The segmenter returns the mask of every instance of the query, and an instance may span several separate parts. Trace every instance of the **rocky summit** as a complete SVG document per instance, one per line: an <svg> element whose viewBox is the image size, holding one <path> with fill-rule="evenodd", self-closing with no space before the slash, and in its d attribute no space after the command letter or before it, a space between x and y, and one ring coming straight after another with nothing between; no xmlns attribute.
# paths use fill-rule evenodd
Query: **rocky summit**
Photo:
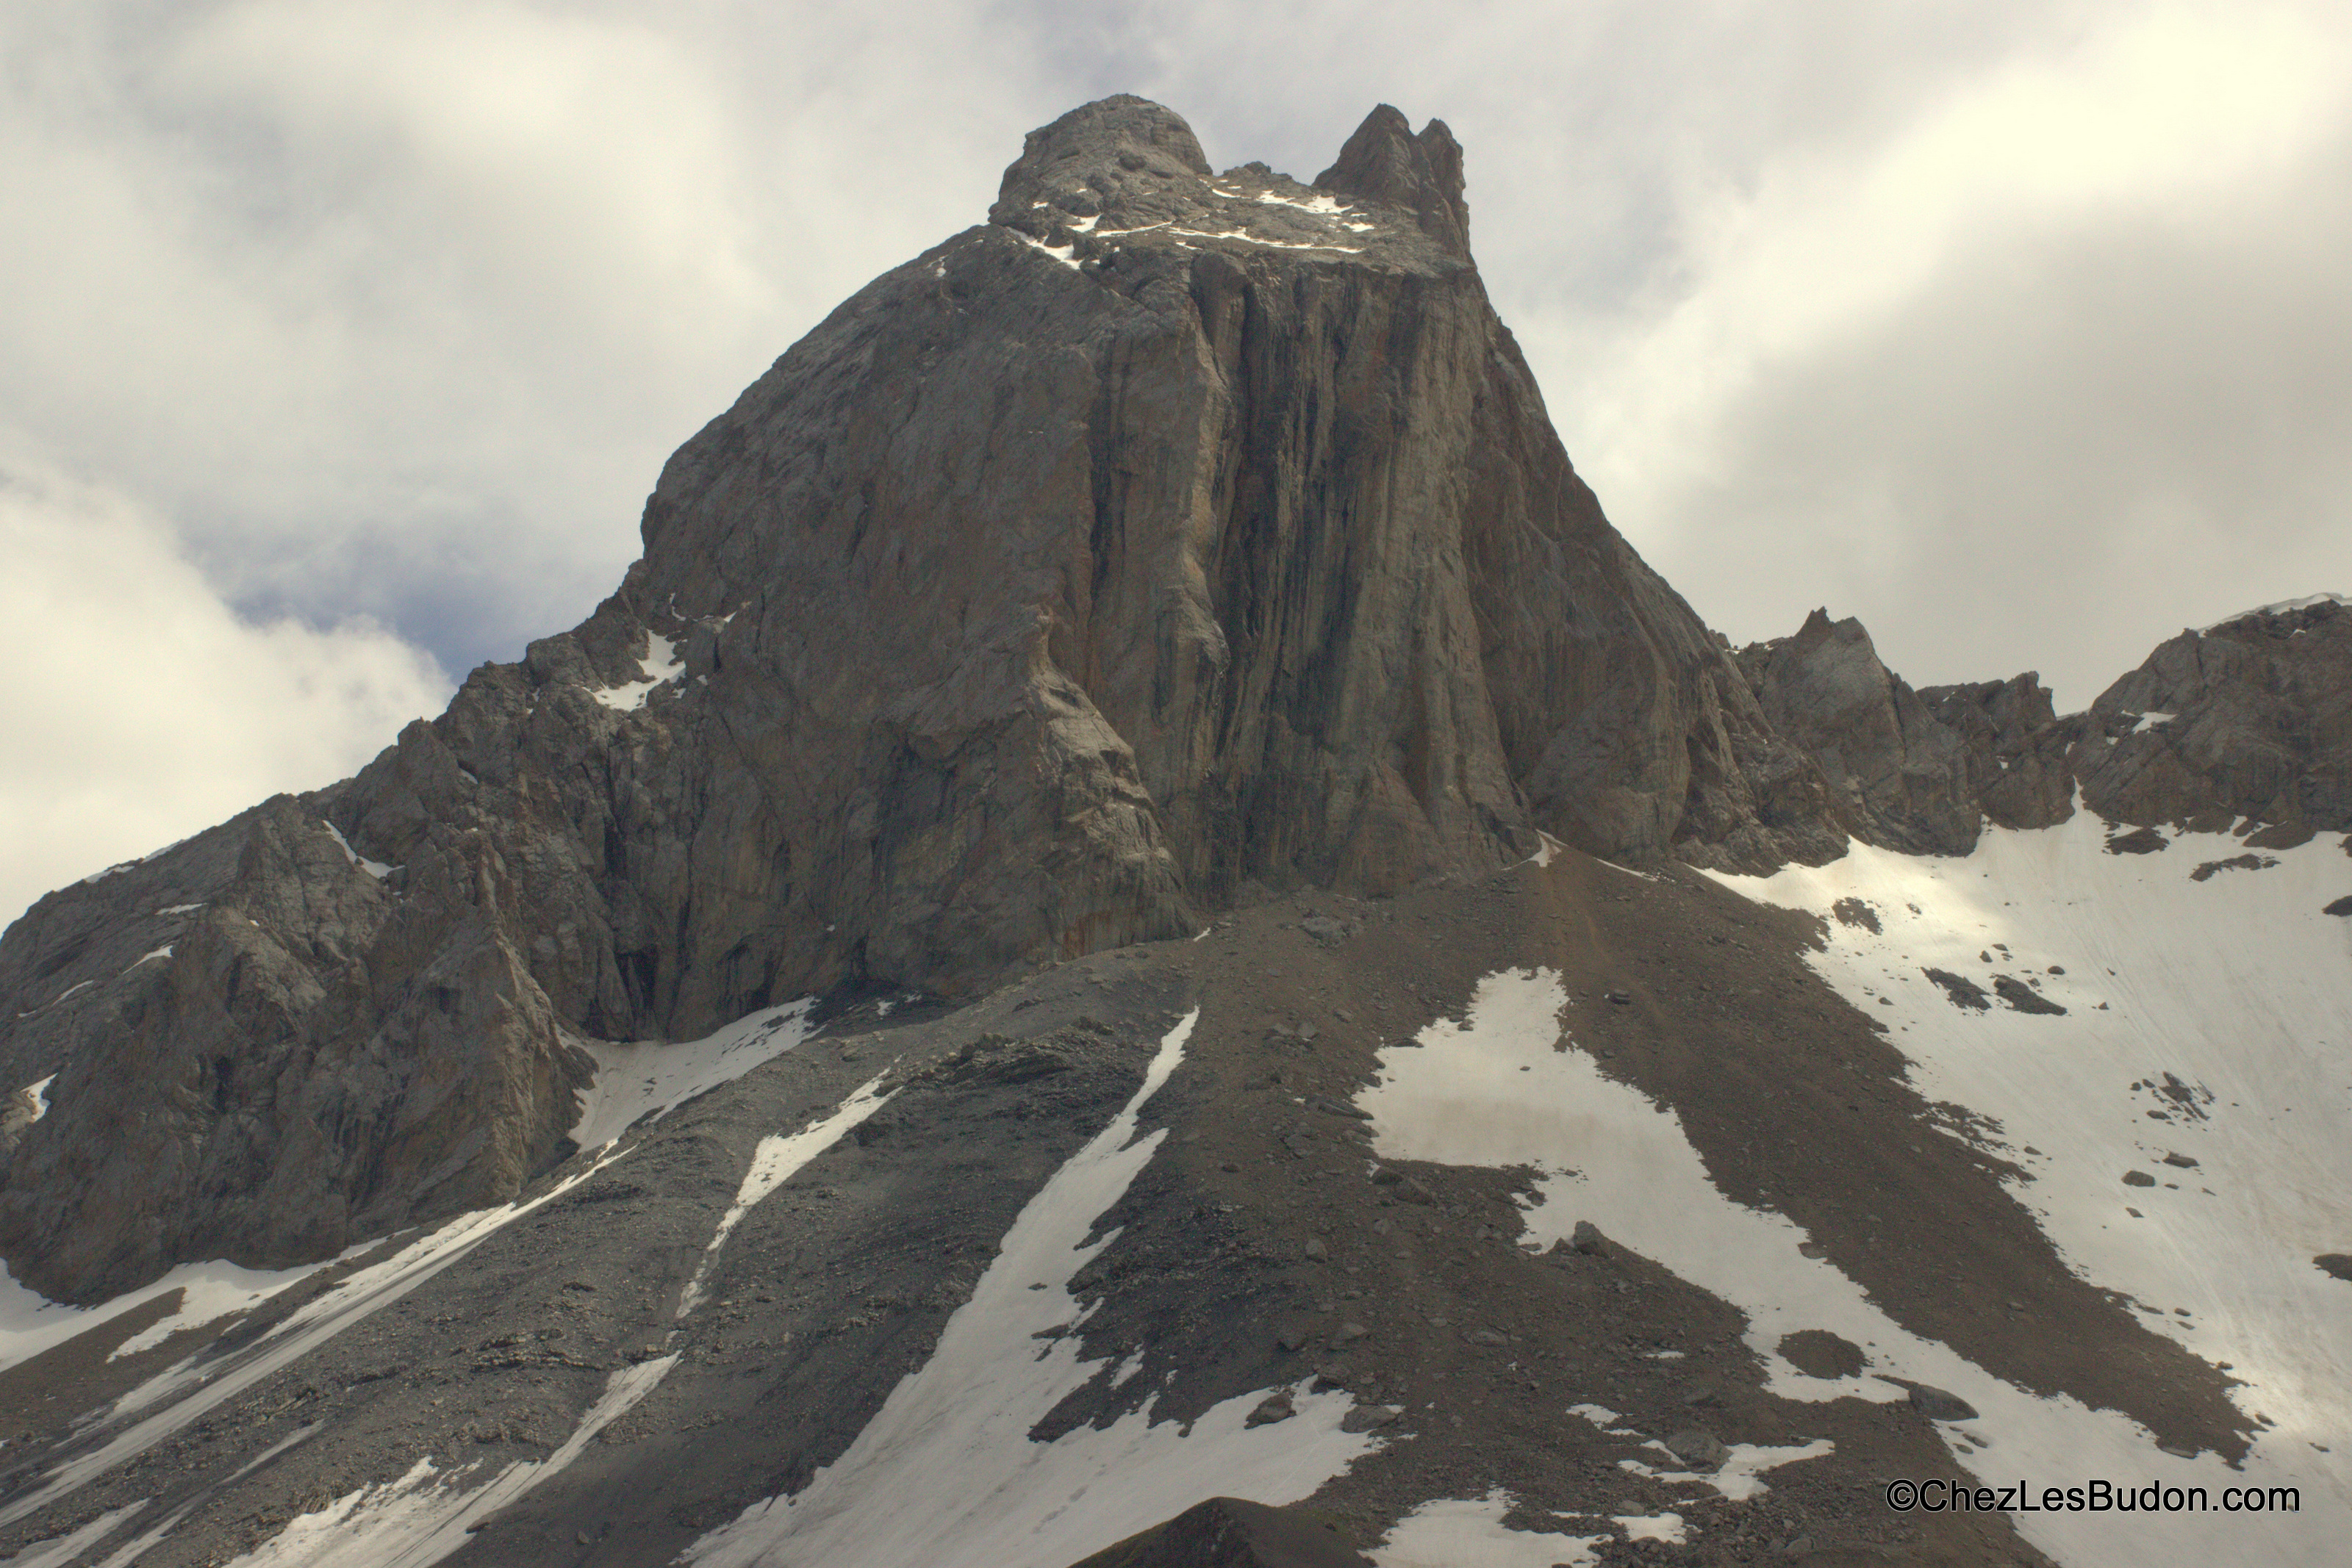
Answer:
<svg viewBox="0 0 2352 1568"><path fill-rule="evenodd" d="M986 216L849 298L669 460L644 509L642 558L581 625L480 670L362 770L47 896L0 937L0 1546L24 1563L1097 1565L2331 1562L2352 1503L2344 1271L2352 920L2352 605L2321 595L2181 633L2075 716L2032 677L1914 690L1849 619L1735 650L1637 558L1574 471L1473 260L1465 153L1445 126L1376 108L1310 184L1254 162L1216 173L1179 115L1118 96L1030 133ZM1890 1507L1887 1485L2149 1484L2255 1488L2263 1515Z"/></svg>

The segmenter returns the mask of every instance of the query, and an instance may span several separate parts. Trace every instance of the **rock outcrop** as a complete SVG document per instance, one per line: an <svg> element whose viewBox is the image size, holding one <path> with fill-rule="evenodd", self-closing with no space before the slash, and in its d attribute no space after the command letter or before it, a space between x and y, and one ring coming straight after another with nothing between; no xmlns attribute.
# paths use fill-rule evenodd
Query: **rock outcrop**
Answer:
<svg viewBox="0 0 2352 1568"><path fill-rule="evenodd" d="M2352 604L2325 595L2314 601L2254 612L2200 632L2186 631L2160 645L2142 665L2107 688L2091 707L2096 735L2077 759L2085 803L2110 820L2146 826L2168 823L2216 831L2235 824L2248 829L2254 848L2288 848L2321 831L2352 832Z"/></svg>
<svg viewBox="0 0 2352 1568"><path fill-rule="evenodd" d="M1055 960L1198 930L1206 915L1299 887L1374 896L1528 857L1548 834L1603 857L1755 870L1837 855L1849 834L1908 851L1963 852L1983 819L2032 826L2069 811L2074 787L2126 820L2176 814L2201 790L2280 822L2339 825L2347 814L2342 616L2309 610L2168 646L2084 720L2058 720L2034 681L1915 692L1885 671L1859 625L1816 615L1796 637L1734 655L1619 537L1571 465L1471 259L1461 150L1444 127L1376 109L1312 186L1253 163L1215 174L1178 115L1125 96L1087 106L1030 135L988 216L849 298L670 459L644 510L642 559L581 626L472 673L440 718L414 724L352 780L264 805L169 851L47 897L0 940L0 1092L56 1079L0 1122L0 1256L44 1293L87 1301L141 1282L184 1259L289 1263L433 1216L501 1200L560 1159L596 1040L691 1037L789 997L890 986L965 997ZM2176 705L2179 728L2129 735L2158 704Z"/></svg>
<svg viewBox="0 0 2352 1568"><path fill-rule="evenodd" d="M1832 622L1825 610L1815 610L1796 634L1743 648L1737 657L1769 723L1815 761L1828 782L1838 824L1864 842L1914 853L1966 854L1987 822L2011 828L2043 827L2065 820L2073 811L2072 749L2091 728L2091 720L2055 716L2049 693L2031 672L2007 681L1915 690L1883 664L1864 628L1853 618Z"/></svg>
<svg viewBox="0 0 2352 1568"><path fill-rule="evenodd" d="M2352 832L2352 602L2325 595L2250 612L2202 631L2184 631L2101 695L2086 713L2061 716L2032 672L2000 682L1913 689L1884 666L1861 623L1814 612L1796 634L1742 648L1736 657L1769 725L1817 764L1829 787L1835 822L1860 841L1910 852L1966 853L1984 825L2037 829L2068 819L2077 800L2108 822L2141 830L2114 839L2123 853L2161 849L2160 825L2209 832L2234 829L2255 849L2293 847L2321 832Z"/></svg>
<svg viewBox="0 0 2352 1568"><path fill-rule="evenodd" d="M1278 1509L1242 1499L1222 1497L1207 1499L1164 1523L1087 1557L1073 1568L1370 1568L1370 1560L1348 1546L1334 1525L1321 1525L1298 1508Z"/></svg>
<svg viewBox="0 0 2352 1568"><path fill-rule="evenodd" d="M643 558L583 625L472 674L440 719L416 725L352 781L268 805L150 861L45 900L0 943L9 1015L0 1061L19 1084L58 1073L49 1112L9 1133L0 1249L43 1291L88 1299L138 1282L182 1258L284 1262L436 1213L499 1199L562 1155L585 1040L690 1036L790 995L882 984L964 994L1043 962L1197 929L1204 913L1297 884L1376 894L1527 856L1544 831L1614 859L1685 858L1748 868L1835 854L1840 841L1818 768L1774 731L1718 642L1609 526L1553 434L1530 373L1471 264L1460 148L1381 107L1312 187L1254 164L1214 175L1179 116L1122 97L1083 108L1031 136L984 224L887 274L839 308L667 464L645 510Z"/></svg>

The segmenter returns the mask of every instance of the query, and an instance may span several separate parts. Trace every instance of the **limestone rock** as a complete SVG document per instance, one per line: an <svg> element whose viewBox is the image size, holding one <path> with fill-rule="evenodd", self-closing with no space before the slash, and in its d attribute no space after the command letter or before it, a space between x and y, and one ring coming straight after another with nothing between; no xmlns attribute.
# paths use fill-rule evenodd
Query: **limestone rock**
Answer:
<svg viewBox="0 0 2352 1568"><path fill-rule="evenodd" d="M1255 164L1213 174L1181 116L1125 96L1080 108L1028 137L984 223L887 273L839 307L668 461L644 510L644 555L584 622L469 675L440 717L414 724L352 780L267 803L160 855L44 898L0 943L0 1093L56 1075L46 1115L0 1126L0 1256L45 1293L89 1301L197 1258L289 1264L404 1225L507 1198L564 1156L589 1040L692 1037L790 997L881 985L965 997L1044 964L1201 929L1205 911L1310 885L1370 895L1523 861L1546 833L1605 857L1759 871L1841 853L1847 831L1895 845L1951 845L1972 832L1977 752L2053 755L2031 693L1980 699L1953 725L1885 674L1857 629L1818 625L1747 672L1612 528L1571 465L1470 257L1462 153L1446 130L1376 110L1313 186ZM2302 821L2333 813L2326 717L2304 726L2229 675L2227 713L2315 758L2294 774ZM2237 628L2208 641L2269 650L2273 632ZM2282 642L2263 669L2320 667Z"/></svg>
<svg viewBox="0 0 2352 1568"><path fill-rule="evenodd" d="M1976 842L1979 811L1970 785L1969 745L1937 717L1918 694L1887 670L1858 620L1833 621L1817 608L1795 635L1742 649L1738 660L1773 729L1811 755L1825 777L1842 822L1857 836L1889 848L1945 854L1963 854Z"/></svg>
<svg viewBox="0 0 2352 1568"><path fill-rule="evenodd" d="M2352 831L2352 606L2325 600L2292 608L2253 612L2202 632L2182 632L2100 695L2090 710L2097 729L2076 754L2084 801L2111 820L2142 825L2183 824L2218 831L2247 818L2263 826L2246 841L2253 849L2290 847L2319 831Z"/></svg>

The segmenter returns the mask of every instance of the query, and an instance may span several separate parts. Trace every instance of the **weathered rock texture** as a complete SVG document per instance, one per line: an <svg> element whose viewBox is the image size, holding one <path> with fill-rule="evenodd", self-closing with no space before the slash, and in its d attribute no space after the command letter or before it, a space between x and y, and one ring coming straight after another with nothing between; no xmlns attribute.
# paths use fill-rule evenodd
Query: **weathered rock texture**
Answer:
<svg viewBox="0 0 2352 1568"><path fill-rule="evenodd" d="M1528 856L1545 831L1602 856L1757 869L1837 854L1848 831L1906 849L1965 849L1980 810L2025 824L2068 810L2065 729L2032 683L1915 694L1884 671L1858 626L1819 618L1790 643L1733 657L1611 528L1559 444L1529 372L1471 264L1460 150L1444 126L1376 110L1312 187L1254 164L1213 175L1181 118L1118 97L1032 133L989 216L847 300L670 460L644 511L644 556L586 622L471 674L441 718L415 724L353 780L263 806L159 856L45 899L0 942L0 1090L58 1073L46 1114L0 1121L0 1255L48 1294L103 1296L187 1258L291 1262L434 1214L501 1199L562 1154L588 1038L688 1037L791 995L884 984L965 995L1041 963L1197 929L1204 913L1298 884L1376 894ZM2231 696L2221 750L2236 793L2286 799L2254 752L2342 740ZM2303 818L2343 813L2341 761L2296 763Z"/></svg>
<svg viewBox="0 0 2352 1568"><path fill-rule="evenodd" d="M1914 853L1966 854L1987 821L2010 828L2044 827L2067 819L2074 810L2073 749L2094 727L2084 715L2060 718L2033 673L2000 682L1915 690L1883 664L1864 628L1854 619L1834 622L1817 609L1795 635L1744 647L1736 657L1770 725L1818 764L1832 791L1832 816L1845 831L1866 842Z"/></svg>
<svg viewBox="0 0 2352 1568"><path fill-rule="evenodd" d="M0 946L11 1015L0 1061L20 1083L58 1071L51 1112L10 1130L0 1249L50 1293L100 1295L196 1256L283 1262L429 1214L500 1198L561 1153L584 1037L691 1036L782 997L868 982L962 993L1036 963L1196 929L1203 911L1301 883L1377 893L1528 855L1544 831L1605 855L1758 866L1837 852L1819 769L1773 731L1717 640L1610 528L1553 435L1530 374L1470 264L1460 148L1379 109L1313 188L1255 165L1214 176L1181 119L1139 99L1109 99L1031 135L990 216L843 305L669 462L644 514L645 556L585 624L474 674L439 720L414 725L357 779L302 800L280 799L152 861L47 899Z"/></svg>
<svg viewBox="0 0 2352 1568"><path fill-rule="evenodd" d="M1370 1560L1350 1548L1333 1528L1325 1528L1298 1509L1277 1509L1238 1498L1207 1499L1164 1523L1085 1558L1073 1568L1370 1568Z"/></svg>
<svg viewBox="0 0 2352 1568"><path fill-rule="evenodd" d="M2288 847L2322 831L2352 831L2352 605L2326 597L2315 602L2251 613L2201 632L2185 632L2159 646L2142 665L2110 686L2092 706L2096 737L2077 758L2085 802L2110 820L2143 825L2184 824L2212 831L2236 824L2255 828L2248 841L2258 847Z"/></svg>

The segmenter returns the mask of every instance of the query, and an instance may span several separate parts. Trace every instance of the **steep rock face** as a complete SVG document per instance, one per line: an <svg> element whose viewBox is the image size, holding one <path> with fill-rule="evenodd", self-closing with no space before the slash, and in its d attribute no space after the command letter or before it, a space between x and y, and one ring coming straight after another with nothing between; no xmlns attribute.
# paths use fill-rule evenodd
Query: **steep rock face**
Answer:
<svg viewBox="0 0 2352 1568"><path fill-rule="evenodd" d="M1863 841L1914 853L1964 854L1975 845L1984 821L2009 828L2042 828L2068 819L2074 809L2073 750L2093 727L2086 716L2057 716L2047 690L2032 672L2004 681L1915 690L1885 667L1858 620L1833 621L1817 609L1796 634L1742 648L1737 659L1769 723L1820 767L1832 794L1838 824Z"/></svg>
<svg viewBox="0 0 2352 1568"><path fill-rule="evenodd" d="M1967 794L1991 824L2011 829L2044 828L2067 820L2074 812L2074 779L2072 769L2073 750L2093 728L2087 715L2057 716L2049 692L2032 671L2004 681L1924 688L1917 694L1927 710L1967 747Z"/></svg>
<svg viewBox="0 0 2352 1568"><path fill-rule="evenodd" d="M788 996L869 983L965 994L1037 963L1197 929L1203 912L1302 883L1377 894L1528 856L1544 831L1605 856L1755 867L1835 854L1841 842L1819 768L1776 733L1718 642L1609 526L1552 434L1531 375L1469 262L1460 151L1444 129L1376 110L1315 187L1252 165L1213 176L1181 118L1139 99L1111 99L1032 134L985 224L884 276L838 308L670 461L645 510L645 556L587 622L472 675L439 720L414 725L352 781L265 807L131 871L45 900L0 946L14 1002L0 1060L23 1083L62 1069L49 1114L17 1130L0 1197L0 1249L51 1294L99 1295L194 1256L276 1261L507 1194L561 1153L585 1038L686 1037ZM172 953L131 966L155 910L184 904Z"/></svg>
<svg viewBox="0 0 2352 1568"><path fill-rule="evenodd" d="M2141 666L2112 685L2092 706L2096 732L2076 758L2085 801L2111 820L2143 825L2185 823L2210 830L2250 818L2265 845L2300 842L2318 831L2352 831L2352 607L2330 596L2313 602L2251 613L2201 632L2186 632L2160 645Z"/></svg>
<svg viewBox="0 0 2352 1568"><path fill-rule="evenodd" d="M1859 620L1832 621L1817 608L1795 635L1741 650L1739 661L1768 719L1778 732L1811 754L1824 774L1845 827L1868 841L1915 852L1965 853L1977 839L1979 817L1969 776L1967 743L1937 717L1916 692L1885 667Z"/></svg>
<svg viewBox="0 0 2352 1568"><path fill-rule="evenodd" d="M5 1060L22 1080L52 1074L47 1113L1 1137L0 1234L17 1278L56 1297L97 1298L143 1281L172 1262L226 1256L261 1267L307 1260L428 1212L467 1208L508 1197L556 1150L588 1070L498 918L498 900L515 892L481 831L442 823L413 847L409 864L380 879L348 852L312 807L283 796L162 855L47 898L0 946L0 981L16 998Z"/></svg>

